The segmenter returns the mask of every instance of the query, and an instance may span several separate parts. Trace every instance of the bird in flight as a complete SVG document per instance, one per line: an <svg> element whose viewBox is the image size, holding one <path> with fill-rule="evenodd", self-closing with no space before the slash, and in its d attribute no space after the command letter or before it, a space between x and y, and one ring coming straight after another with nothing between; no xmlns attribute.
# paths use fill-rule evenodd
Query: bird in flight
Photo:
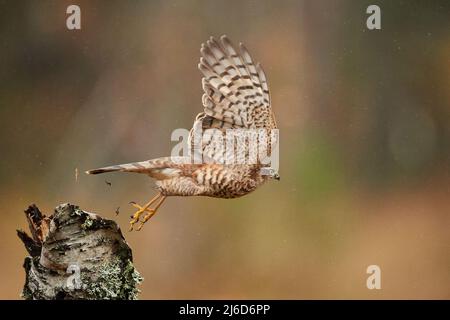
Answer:
<svg viewBox="0 0 450 320"><path fill-rule="evenodd" d="M225 151L214 144L218 135L222 137L231 130L256 130L268 132L278 129L271 106L269 89L265 73L259 63L255 64L246 48L241 43L237 49L225 35L218 40L212 37L201 46L201 57L198 67L203 75L202 84L204 92L202 99L203 111L196 116L189 138L189 145L194 145L195 135L199 132L203 133L199 148L193 150L201 151L203 160L198 163L192 160L193 152L190 156L178 157L163 157L145 161L109 166L86 171L87 174L97 174L115 171L141 173L148 175L156 180L157 195L143 206L131 203L137 210L132 216L130 223L130 232L139 221L136 230L140 230L149 219L154 216L158 209L168 196L206 196L220 198L235 198L248 194L268 180L281 178L276 169L264 170L267 166L258 160L250 163L231 163L222 161L226 155ZM269 146L269 152L278 140L272 136L272 139L264 140ZM242 148L235 147L231 149L242 156Z"/></svg>

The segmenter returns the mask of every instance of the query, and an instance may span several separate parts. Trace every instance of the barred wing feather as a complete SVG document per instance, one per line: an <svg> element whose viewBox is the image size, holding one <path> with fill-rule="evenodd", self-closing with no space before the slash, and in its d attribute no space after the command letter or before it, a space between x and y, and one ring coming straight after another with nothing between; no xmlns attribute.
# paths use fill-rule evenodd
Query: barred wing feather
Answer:
<svg viewBox="0 0 450 320"><path fill-rule="evenodd" d="M198 66L203 75L202 84L204 92L202 99L204 111L197 116L191 131L191 146L193 142L192 138L195 130L218 129L203 136L201 148L204 157L220 162L224 159L224 151L212 145L216 138L220 135L224 136L227 129L276 129L275 118L270 105L270 95L266 76L260 64L255 64L246 48L241 43L237 51L227 36L222 36L219 41L211 37L206 43L201 46L201 58Z"/></svg>

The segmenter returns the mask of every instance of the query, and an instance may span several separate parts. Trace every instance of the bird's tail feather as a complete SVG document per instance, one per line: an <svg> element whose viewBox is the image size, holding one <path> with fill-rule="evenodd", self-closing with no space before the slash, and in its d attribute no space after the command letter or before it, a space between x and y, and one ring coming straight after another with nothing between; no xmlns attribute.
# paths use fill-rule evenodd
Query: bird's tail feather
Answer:
<svg viewBox="0 0 450 320"><path fill-rule="evenodd" d="M130 172L145 173L156 177L160 174L168 175L172 175L178 173L178 165L184 163L189 160L189 158L181 157L164 157L155 159L138 162L109 166L86 171L87 174L99 174L109 172L113 172L117 171L124 172Z"/></svg>
<svg viewBox="0 0 450 320"><path fill-rule="evenodd" d="M85 172L88 174L99 174L109 172L121 171L122 172L144 172L148 171L154 167L153 161L149 160L147 161L138 162L116 165L110 166L89 170Z"/></svg>

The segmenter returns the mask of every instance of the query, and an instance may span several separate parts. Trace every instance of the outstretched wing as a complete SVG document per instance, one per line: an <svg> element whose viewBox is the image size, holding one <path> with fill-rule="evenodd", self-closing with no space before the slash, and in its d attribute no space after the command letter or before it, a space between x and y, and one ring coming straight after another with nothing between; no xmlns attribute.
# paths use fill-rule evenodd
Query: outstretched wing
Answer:
<svg viewBox="0 0 450 320"><path fill-rule="evenodd" d="M202 55L198 66L203 75L202 84L204 92L202 99L205 116L204 120L206 127L253 128L276 128L275 120L270 105L270 94L265 74L259 63L255 64L246 48L241 43L238 52L226 36L222 36L220 42L211 37L200 49Z"/></svg>
<svg viewBox="0 0 450 320"><path fill-rule="evenodd" d="M211 37L200 49L202 55L198 66L203 75L202 84L204 92L202 99L204 111L197 116L191 131L191 145L193 141L193 135L196 130L217 129L206 136L204 135L202 140L201 149L204 157L220 161L224 158L223 150L218 149L211 145L214 141L218 141L218 135L224 135L227 129L263 129L270 130L276 128L275 118L270 105L270 95L266 76L260 64L255 64L246 48L241 43L238 51L226 36L222 36L219 41Z"/></svg>

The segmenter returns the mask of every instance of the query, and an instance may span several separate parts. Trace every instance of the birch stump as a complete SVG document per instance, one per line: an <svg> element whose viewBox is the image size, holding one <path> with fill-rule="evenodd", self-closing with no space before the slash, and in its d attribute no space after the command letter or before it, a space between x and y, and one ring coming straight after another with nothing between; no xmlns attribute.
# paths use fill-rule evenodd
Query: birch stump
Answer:
<svg viewBox="0 0 450 320"><path fill-rule="evenodd" d="M27 299L136 299L139 292L137 285L143 280L132 264L132 252L125 240L118 225L113 221L102 218L98 215L81 210L77 206L69 204L60 204L55 210L53 216L45 217L35 205L31 205L25 212L29 225L31 236L20 230L16 232L30 255L25 258L24 265L26 276L22 296Z"/></svg>

